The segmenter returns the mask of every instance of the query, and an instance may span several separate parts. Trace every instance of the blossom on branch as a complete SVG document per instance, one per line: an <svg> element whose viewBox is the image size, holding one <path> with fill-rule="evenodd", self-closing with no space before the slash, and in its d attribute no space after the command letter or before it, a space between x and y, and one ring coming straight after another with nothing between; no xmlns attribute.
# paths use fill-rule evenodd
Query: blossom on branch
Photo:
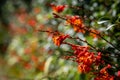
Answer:
<svg viewBox="0 0 120 80"><path fill-rule="evenodd" d="M94 29L90 29L90 35L94 37L92 38L99 38L99 36L97 36L101 33L100 32Z"/></svg>
<svg viewBox="0 0 120 80"><path fill-rule="evenodd" d="M107 70L108 69L112 68L110 67L112 66L108 64L108 65L101 69L99 73L97 73L97 77L93 80L114 80L114 76L110 75Z"/></svg>
<svg viewBox="0 0 120 80"><path fill-rule="evenodd" d="M54 12L59 13L63 12L65 7L67 6L65 5L60 5L56 6L55 4L50 4L50 5L52 8Z"/></svg>
<svg viewBox="0 0 120 80"><path fill-rule="evenodd" d="M67 23L72 25L74 29L74 31L79 32L85 33L85 32L82 19L79 18L79 16L67 16L66 19L67 19Z"/></svg>
<svg viewBox="0 0 120 80"><path fill-rule="evenodd" d="M78 71L82 73L86 73L91 71L92 70L93 70L92 66L95 66L93 65L98 66L99 66L99 64L100 63L102 62L101 58L101 54L99 51L97 55L96 56L94 52L90 52L89 49L90 51L90 47L86 46L81 46L67 43L72 47L72 48L74 51L73 56L71 57L66 57L69 58L74 58L74 61L78 63ZM97 63L98 62L100 62L98 64Z"/></svg>
<svg viewBox="0 0 120 80"><path fill-rule="evenodd" d="M59 32L55 32L54 34L53 32L53 37L52 38L55 45L60 46L65 39L69 37L69 35L60 34Z"/></svg>

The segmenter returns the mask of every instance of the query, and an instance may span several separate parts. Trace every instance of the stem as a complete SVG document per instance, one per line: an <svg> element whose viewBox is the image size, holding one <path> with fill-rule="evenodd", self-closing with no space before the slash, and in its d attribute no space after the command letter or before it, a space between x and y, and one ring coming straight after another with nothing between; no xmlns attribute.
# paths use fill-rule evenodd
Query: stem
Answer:
<svg viewBox="0 0 120 80"><path fill-rule="evenodd" d="M78 37L74 38L70 37L69 38L73 39L77 39L88 44L91 48L98 52L100 51L100 52L102 51L98 49L89 43L85 40L83 40ZM110 43L110 42L105 39L99 34L97 34L91 31L91 33L93 33L100 36L100 37L110 44L115 47L115 46ZM44 30L37 30L41 32L46 32L54 34L56 32ZM119 57L120 55L120 53L115 53L116 57ZM68 44L72 46L73 46L73 44L67 43ZM108 53L112 53L111 52L107 50ZM64 43L66 44L65 41ZM90 30L89 29L89 31L90 31Z"/></svg>
<svg viewBox="0 0 120 80"><path fill-rule="evenodd" d="M63 42L63 44L68 44L66 45L74 46L74 45L68 42Z"/></svg>
<svg viewBox="0 0 120 80"><path fill-rule="evenodd" d="M89 44L87 45L91 46L91 48L97 51L99 50L95 48L97 47L95 47L89 43L85 40L82 40L82 39L78 37L74 38L70 37L72 39L77 39L83 42Z"/></svg>
<svg viewBox="0 0 120 80"><path fill-rule="evenodd" d="M68 20L66 18L59 15L55 13L52 14L58 18L60 18L64 20Z"/></svg>
<svg viewBox="0 0 120 80"><path fill-rule="evenodd" d="M108 43L115 49L119 51L120 51L120 49L119 49L114 45L103 37L102 37L100 33L98 34L90 30L88 27L80 28L80 29L83 29L99 36L99 37ZM63 19L63 20L68 20L65 18L55 13L52 14L60 17L59 18ZM74 25L74 26L79 26L74 24L69 21L71 23L71 25ZM85 42L90 45L87 41L84 41ZM91 47L95 48L92 45ZM83 41L83 40L82 40Z"/></svg>
<svg viewBox="0 0 120 80"><path fill-rule="evenodd" d="M120 49L119 49L114 45L103 37L101 35L101 38L111 45L116 49L119 51L120 51Z"/></svg>
<svg viewBox="0 0 120 80"><path fill-rule="evenodd" d="M36 30L42 32L54 33L55 32L44 30Z"/></svg>
<svg viewBox="0 0 120 80"><path fill-rule="evenodd" d="M85 40L83 40L78 37L74 38L70 37L69 38L73 39L77 39L88 44L90 47L91 45L91 48L97 51L99 50L95 48L97 47L95 47L89 43ZM43 30L37 30L43 32L54 33L54 32ZM64 43L64 44L68 43L66 44L73 46L73 44L65 42Z"/></svg>
<svg viewBox="0 0 120 80"><path fill-rule="evenodd" d="M99 34L96 33L87 28L84 30L86 30L92 33L97 35L102 39L111 45L113 48L118 50L119 51L120 51L117 47L107 40L99 33Z"/></svg>

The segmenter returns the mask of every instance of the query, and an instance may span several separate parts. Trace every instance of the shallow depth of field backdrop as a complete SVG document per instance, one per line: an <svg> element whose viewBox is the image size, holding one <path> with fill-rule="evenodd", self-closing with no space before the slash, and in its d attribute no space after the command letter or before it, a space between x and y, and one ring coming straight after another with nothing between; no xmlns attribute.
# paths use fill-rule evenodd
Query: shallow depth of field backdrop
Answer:
<svg viewBox="0 0 120 80"><path fill-rule="evenodd" d="M0 80L95 80L120 80L120 0L0 0ZM80 58L77 54L76 46L83 46L88 49L89 47L89 52L86 53L85 57ZM87 54L91 55L91 54L95 53L95 59L93 62L91 56L86 56ZM72 18L77 19L76 23L72 23ZM83 66L85 59L87 63L84 68ZM96 59L97 63L92 64ZM57 34L61 35L56 37ZM56 6L63 6L59 7ZM75 53L74 49L76 50ZM79 28L85 28L84 29ZM74 47L73 46L74 43Z"/></svg>

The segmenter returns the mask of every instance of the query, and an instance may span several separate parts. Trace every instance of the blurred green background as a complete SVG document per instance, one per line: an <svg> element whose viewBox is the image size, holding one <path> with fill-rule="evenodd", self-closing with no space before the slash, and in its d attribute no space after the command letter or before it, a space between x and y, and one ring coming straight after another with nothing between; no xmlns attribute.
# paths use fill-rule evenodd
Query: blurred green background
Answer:
<svg viewBox="0 0 120 80"><path fill-rule="evenodd" d="M61 45L60 47L54 46L50 35L46 33L36 31L36 29L51 30L57 30L63 33L68 34L72 36L79 36L80 38L88 40L89 43L97 47L98 48L104 48L114 53L115 51L111 46L101 39L95 39L87 34L83 35L84 34L74 32L74 31L70 25L65 25L65 24L64 20L59 19L55 19L52 14L53 12L49 5L53 3L57 5L63 5L63 4L71 6L76 6L80 7L80 9L70 8L65 9L65 11L61 14L64 15L78 15L84 18L84 24L100 31L108 36L104 36L105 38L113 43L119 48L120 46L120 1L118 0L0 0L0 80L90 80L90 79L92 75L88 74L87 75L83 74L80 74L77 70L77 63L76 63L71 60L66 60L62 58L62 56L69 55L66 51L71 51L69 46L65 45ZM69 42L82 45L86 45L87 44L81 42L68 40ZM116 63L120 64L118 59Z"/></svg>

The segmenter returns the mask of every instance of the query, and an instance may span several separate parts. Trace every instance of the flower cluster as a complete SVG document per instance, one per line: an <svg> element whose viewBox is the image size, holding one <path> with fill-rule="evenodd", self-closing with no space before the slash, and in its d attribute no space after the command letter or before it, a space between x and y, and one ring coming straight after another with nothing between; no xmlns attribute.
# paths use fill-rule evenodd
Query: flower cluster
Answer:
<svg viewBox="0 0 120 80"><path fill-rule="evenodd" d="M69 35L60 34L59 32L55 32L54 31L53 36L52 38L55 45L60 46L65 39L69 37Z"/></svg>
<svg viewBox="0 0 120 80"><path fill-rule="evenodd" d="M65 45L66 44L67 44L71 46L73 51L74 51L73 56L67 56L64 58L68 59L73 58L75 62L79 63L78 64L78 68L79 72L84 73L90 72L92 69L93 71L92 66L97 66L98 67L101 63L105 63L104 62L101 58L103 58L101 56L101 52L98 52L96 55L94 52L90 52L90 47L86 46L75 45L70 43L64 42ZM59 31L54 31L56 32L53 32L53 37L52 38L55 45L60 46L60 45L64 43L63 42L66 38L72 38L68 35L65 35L58 32Z"/></svg>
<svg viewBox="0 0 120 80"><path fill-rule="evenodd" d="M90 35L94 37L94 38L98 38L100 36L97 36L101 33L100 32L94 29L90 29Z"/></svg>
<svg viewBox="0 0 120 80"><path fill-rule="evenodd" d="M66 19L67 23L68 23L72 25L73 25L73 27L74 31L79 32L85 33L85 32L82 19L79 18L79 16L66 16L67 21Z"/></svg>
<svg viewBox="0 0 120 80"><path fill-rule="evenodd" d="M109 74L109 72L107 70L112 68L111 65L108 65L102 68L101 65L102 64L106 65L105 61L103 59L105 58L102 58L102 53L101 53L102 51L97 49L94 45L90 44L88 41L84 40L81 39L77 37L73 38L71 36L63 34L61 34L58 32L53 32L53 36L52 38L55 45L60 46L62 44L66 44L72 47L73 52L70 52L74 55L70 56L70 55L63 57L66 59L71 59L76 62L77 62L78 66L78 71L81 73L87 73L91 72L96 74L94 80L114 80L115 76ZM66 21L66 23L71 25L73 28L75 32L80 33L78 32L85 34L85 37L87 33L88 34L94 38L100 38L102 39L113 46L113 47L115 46L103 37L102 36L99 31L89 27L84 24L84 19L83 19L79 16L67 16L69 15L65 16L58 13L61 13L63 11L66 6L65 5L61 5L57 6L53 4L51 4L51 6L54 12L54 14L53 12L54 18L60 18ZM67 38L71 39L75 39L83 42L87 44L89 46L83 46L77 45L63 41ZM118 77L120 76L120 72L119 70L117 75ZM92 49L96 50L94 51L90 50ZM97 74L96 72L97 70Z"/></svg>
<svg viewBox="0 0 120 80"><path fill-rule="evenodd" d="M114 76L110 75L107 70L108 69L112 68L110 67L112 66L108 64L108 65L101 69L99 73L97 73L97 77L93 80L114 80Z"/></svg>
<svg viewBox="0 0 120 80"><path fill-rule="evenodd" d="M95 55L95 53L89 51L90 48L87 46L74 46L73 44L72 49L74 50L74 54L76 58L76 62L78 63L78 68L79 72L84 73L90 72L92 70L92 66L96 64L98 61L101 62L101 55ZM97 64L96 66L98 66Z"/></svg>

